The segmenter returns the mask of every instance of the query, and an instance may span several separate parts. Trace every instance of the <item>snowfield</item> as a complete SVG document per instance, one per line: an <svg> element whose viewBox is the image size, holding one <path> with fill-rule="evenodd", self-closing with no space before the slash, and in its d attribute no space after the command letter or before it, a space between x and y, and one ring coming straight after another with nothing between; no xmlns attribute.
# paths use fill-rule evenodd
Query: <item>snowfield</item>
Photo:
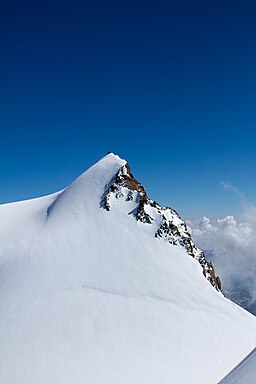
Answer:
<svg viewBox="0 0 256 384"><path fill-rule="evenodd" d="M6 384L145 384L185 384L215 384L256 346L256 318L228 300L209 283L203 274L201 265L189 255L184 247L171 244L154 236L158 224L156 219L152 224L136 221L133 214L138 205L135 199L109 197L110 211L103 208L102 203L106 189L115 175L126 162L113 154L108 154L61 192L42 198L0 206L0 382ZM123 195L127 197L129 191L124 188Z"/></svg>
<svg viewBox="0 0 256 384"><path fill-rule="evenodd" d="M219 382L219 384L255 384L256 378L256 348L238 364L224 379Z"/></svg>

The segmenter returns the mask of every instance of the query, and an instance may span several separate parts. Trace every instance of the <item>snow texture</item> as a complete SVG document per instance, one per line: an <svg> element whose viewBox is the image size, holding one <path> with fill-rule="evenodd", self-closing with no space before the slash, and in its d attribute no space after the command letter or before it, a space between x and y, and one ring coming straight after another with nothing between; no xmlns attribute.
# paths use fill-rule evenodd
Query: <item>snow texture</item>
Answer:
<svg viewBox="0 0 256 384"><path fill-rule="evenodd" d="M254 348L254 350L250 353L231 371L224 379L219 382L219 384L255 384L256 380L256 348Z"/></svg>
<svg viewBox="0 0 256 384"><path fill-rule="evenodd" d="M256 345L256 318L228 300L212 286L202 272L202 266L178 240L175 244L159 236L154 236L163 221L150 204L146 204L145 213L153 219L150 224L144 221L139 212L138 186L126 185L119 190L123 196L116 197L117 190L109 191L119 172L128 163L113 154L108 154L61 192L42 198L0 206L0 382L6 384L83 384L139 384L200 383L215 384ZM109 209L104 205L108 201Z"/></svg>

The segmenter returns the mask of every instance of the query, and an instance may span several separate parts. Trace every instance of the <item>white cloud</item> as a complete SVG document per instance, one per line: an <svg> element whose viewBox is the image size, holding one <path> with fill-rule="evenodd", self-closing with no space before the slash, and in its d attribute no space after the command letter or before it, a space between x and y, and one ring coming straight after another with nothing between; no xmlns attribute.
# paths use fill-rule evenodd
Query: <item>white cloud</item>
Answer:
<svg viewBox="0 0 256 384"><path fill-rule="evenodd" d="M193 239L197 246L203 250L213 262L216 271L222 281L223 289L229 291L239 289L241 290L246 289L250 297L250 305L256 303L256 207L245 199L244 195L229 183L222 183L223 187L233 192L240 197L243 204L243 210L241 214L236 216L231 215L217 219L213 219L208 217L204 217L190 221L187 221L187 225L191 228Z"/></svg>

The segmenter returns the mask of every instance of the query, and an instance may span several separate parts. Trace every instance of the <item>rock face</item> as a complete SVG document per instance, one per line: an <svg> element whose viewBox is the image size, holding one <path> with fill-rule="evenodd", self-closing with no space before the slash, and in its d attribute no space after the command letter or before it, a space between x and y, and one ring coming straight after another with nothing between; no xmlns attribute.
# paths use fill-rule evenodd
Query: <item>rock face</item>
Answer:
<svg viewBox="0 0 256 384"><path fill-rule="evenodd" d="M114 198L118 200L123 199L128 202L132 200L136 202L137 207L131 212L137 221L150 225L155 224L157 227L154 234L155 237L173 245L179 245L185 248L190 256L196 259L202 267L202 272L207 279L217 291L221 291L221 282L219 277L215 273L212 263L206 260L204 253L196 247L193 241L185 223L180 217L176 211L170 207L160 206L156 201L152 200L148 197L145 189L142 185L131 173L129 164L127 163L121 167L109 184L105 186L105 191L102 197L101 206L110 212L111 208L111 198Z"/></svg>

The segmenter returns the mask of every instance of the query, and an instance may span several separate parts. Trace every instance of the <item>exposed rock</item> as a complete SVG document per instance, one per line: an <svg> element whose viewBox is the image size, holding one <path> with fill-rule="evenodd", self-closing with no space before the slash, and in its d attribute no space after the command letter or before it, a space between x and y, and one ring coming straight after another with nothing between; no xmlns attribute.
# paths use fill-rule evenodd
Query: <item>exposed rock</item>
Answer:
<svg viewBox="0 0 256 384"><path fill-rule="evenodd" d="M221 291L221 282L218 276L216 276L212 263L207 261L203 252L195 246L185 223L174 209L169 207L161 206L156 202L148 198L145 188L142 185L131 173L129 164L127 162L118 172L108 185L105 187L105 191L100 205L108 211L111 209L110 202L111 195L112 196L117 199L124 198L126 195L125 201L135 201L137 206L133 213L136 220L146 224L160 223L155 233L155 237L163 240L173 245L184 247L189 255L197 260L201 266L204 275L207 279L217 291Z"/></svg>

